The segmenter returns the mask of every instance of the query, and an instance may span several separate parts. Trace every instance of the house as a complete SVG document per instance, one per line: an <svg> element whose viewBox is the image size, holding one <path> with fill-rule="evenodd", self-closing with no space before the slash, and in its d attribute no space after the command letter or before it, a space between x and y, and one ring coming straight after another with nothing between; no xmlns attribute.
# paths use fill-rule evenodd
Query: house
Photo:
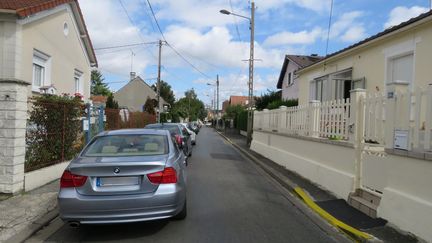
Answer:
<svg viewBox="0 0 432 243"><path fill-rule="evenodd" d="M386 86L392 83L406 83L412 91L418 88L427 87L431 82L432 70L430 64L430 58L432 54L432 10L396 26L389 28L366 39L334 53L314 63L300 69L296 73L299 84L299 104L305 104L312 100L324 101L348 98L350 89L362 88L370 92L386 92Z"/></svg>
<svg viewBox="0 0 432 243"><path fill-rule="evenodd" d="M95 95L97 96L93 96L90 98L92 102L93 106L97 107L104 106L105 108L108 97L101 95Z"/></svg>
<svg viewBox="0 0 432 243"><path fill-rule="evenodd" d="M299 69L303 68L312 64L322 59L324 57L321 57L316 54L313 54L309 56L301 55L286 55L284 61L279 77L277 85L277 89L282 89L282 100L298 99L299 95L299 86L296 73L295 72Z"/></svg>
<svg viewBox="0 0 432 243"><path fill-rule="evenodd" d="M229 103L229 105L233 106L236 105L247 106L248 104L248 96L230 96Z"/></svg>
<svg viewBox="0 0 432 243"><path fill-rule="evenodd" d="M157 94L141 77L131 74L131 80L124 86L114 93L114 99L118 102L119 106L123 108L127 108L131 111L144 111L144 105L149 97L151 99L157 100ZM161 97L162 106L169 104Z"/></svg>
<svg viewBox="0 0 432 243"><path fill-rule="evenodd" d="M226 100L222 102L222 113L225 113L227 108L230 104L230 101L228 100Z"/></svg>
<svg viewBox="0 0 432 243"><path fill-rule="evenodd" d="M90 96L90 73L92 67L97 67L97 59L77 0L1 0L0 5L0 57L0 79L22 80L31 83L28 90L29 96L41 93L67 93L71 94L80 93L87 101Z"/></svg>

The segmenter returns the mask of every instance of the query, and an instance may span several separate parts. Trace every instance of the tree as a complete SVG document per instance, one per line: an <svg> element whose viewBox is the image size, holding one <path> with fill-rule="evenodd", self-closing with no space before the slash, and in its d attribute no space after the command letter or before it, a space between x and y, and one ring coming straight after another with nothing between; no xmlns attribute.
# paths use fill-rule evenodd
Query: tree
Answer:
<svg viewBox="0 0 432 243"><path fill-rule="evenodd" d="M163 99L170 104L171 108L174 105L175 101L175 97L171 87L168 83L162 80L160 82L160 94ZM156 92L157 92L157 88L155 83L153 86L152 84L152 89Z"/></svg>
<svg viewBox="0 0 432 243"><path fill-rule="evenodd" d="M180 117L186 118L188 117L190 121L199 119L203 120L207 115L207 111L206 110L203 102L197 98L196 92L192 88L191 90L187 90L185 93L185 97L182 98L177 101L174 105L171 110L173 120L178 122Z"/></svg>
<svg viewBox="0 0 432 243"><path fill-rule="evenodd" d="M114 99L113 95L111 92L108 96L106 103L106 108L117 109L119 108L118 102L115 100Z"/></svg>
<svg viewBox="0 0 432 243"><path fill-rule="evenodd" d="M112 93L109 89L106 83L104 83L104 79L100 71L96 70L92 70L91 75L91 95L99 95L108 96Z"/></svg>
<svg viewBox="0 0 432 243"><path fill-rule="evenodd" d="M152 99L149 97L147 97L147 99L144 105L144 110L149 113L151 114L155 114L156 113L155 108L156 104L157 106L157 101L153 99Z"/></svg>

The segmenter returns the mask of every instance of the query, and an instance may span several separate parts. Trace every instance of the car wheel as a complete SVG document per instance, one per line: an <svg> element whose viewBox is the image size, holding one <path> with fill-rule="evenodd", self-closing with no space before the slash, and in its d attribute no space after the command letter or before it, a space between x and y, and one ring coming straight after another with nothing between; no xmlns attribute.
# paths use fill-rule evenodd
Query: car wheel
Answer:
<svg viewBox="0 0 432 243"><path fill-rule="evenodd" d="M190 158L192 155L192 151L190 151L189 156Z"/></svg>
<svg viewBox="0 0 432 243"><path fill-rule="evenodd" d="M173 217L173 219L178 220L182 220L186 218L187 216L187 205L186 200L182 209L178 214Z"/></svg>
<svg viewBox="0 0 432 243"><path fill-rule="evenodd" d="M193 143L192 141L192 145L196 145L196 144L195 140Z"/></svg>

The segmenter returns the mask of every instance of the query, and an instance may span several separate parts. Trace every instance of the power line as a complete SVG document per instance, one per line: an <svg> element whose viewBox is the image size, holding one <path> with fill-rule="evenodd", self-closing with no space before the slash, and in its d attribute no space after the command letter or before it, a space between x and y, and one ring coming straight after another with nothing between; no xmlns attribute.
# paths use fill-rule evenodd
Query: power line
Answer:
<svg viewBox="0 0 432 243"><path fill-rule="evenodd" d="M145 13L148 19L148 21L149 21L154 32L157 30L155 28L149 12L149 10L146 3L145 2L141 0L140 2L145 6L145 11L146 9Z"/></svg>
<svg viewBox="0 0 432 243"><path fill-rule="evenodd" d="M123 0L118 0L121 6L128 18L130 23L133 25L131 26L136 26L136 25L130 16L122 1ZM140 29L138 29L138 35L140 39L144 42L145 42L145 40L141 33ZM157 60L157 58L152 52L147 49L147 50L152 57Z"/></svg>
<svg viewBox="0 0 432 243"><path fill-rule="evenodd" d="M93 48L96 50L101 50L112 49L128 47L143 45L150 45L159 43L156 41L152 41L154 42L143 42L131 44L122 45L112 46L97 48Z"/></svg>
<svg viewBox="0 0 432 243"><path fill-rule="evenodd" d="M168 42L167 45L168 46L181 58L187 63L194 69L202 75L207 78L211 79L211 77L204 73L200 70L194 65L190 62L181 54L171 45Z"/></svg>
<svg viewBox="0 0 432 243"><path fill-rule="evenodd" d="M158 22L154 12L151 4L149 0L147 0L147 2L148 4L154 19L158 29L164 41L166 42L166 39Z"/></svg>
<svg viewBox="0 0 432 243"><path fill-rule="evenodd" d="M232 15L235 21L235 26L237 35L240 42L242 42L242 39L241 39L239 30L238 25L237 19L235 15ZM230 8L231 8L231 12L234 12L232 2L233 1L229 0Z"/></svg>
<svg viewBox="0 0 432 243"><path fill-rule="evenodd" d="M188 60L180 53L170 44L168 42L165 37L161 28L158 22L155 14L151 5L150 0L147 0L147 2L149 6L154 19L160 33L163 39L166 43L181 59L187 63L200 74L207 78L211 78L206 74L204 73L200 70Z"/></svg>
<svg viewBox="0 0 432 243"><path fill-rule="evenodd" d="M331 24L332 17L333 7L333 0L331 0L330 16L329 17L328 31L327 36L326 47L326 51L325 56L327 56L328 52L329 40L330 36Z"/></svg>

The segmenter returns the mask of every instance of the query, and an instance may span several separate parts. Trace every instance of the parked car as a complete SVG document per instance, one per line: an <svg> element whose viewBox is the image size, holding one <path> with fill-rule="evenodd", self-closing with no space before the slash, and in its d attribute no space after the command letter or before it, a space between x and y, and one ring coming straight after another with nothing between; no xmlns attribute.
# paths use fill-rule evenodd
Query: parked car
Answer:
<svg viewBox="0 0 432 243"><path fill-rule="evenodd" d="M58 202L60 218L72 226L78 226L82 224L94 224L121 223L153 220L172 217L183 220L187 215L186 202L186 185L185 156L178 147L175 140L168 131L148 129L129 129L104 132L96 136L66 168L60 180L60 188L58 196Z"/></svg>
<svg viewBox="0 0 432 243"><path fill-rule="evenodd" d="M197 134L199 133L199 128L196 124L189 122L191 123L187 123L188 128L193 131Z"/></svg>
<svg viewBox="0 0 432 243"><path fill-rule="evenodd" d="M171 134L175 137L181 149L183 149L185 156L186 154L189 158L192 154L192 144L191 137L187 131L187 129L182 125L178 123L153 123L155 124L150 124L145 126L145 128L152 129L158 129L169 130Z"/></svg>
<svg viewBox="0 0 432 243"><path fill-rule="evenodd" d="M181 123L187 130L191 137L191 141L192 145L196 145L196 133L192 130L189 128L188 123Z"/></svg>

